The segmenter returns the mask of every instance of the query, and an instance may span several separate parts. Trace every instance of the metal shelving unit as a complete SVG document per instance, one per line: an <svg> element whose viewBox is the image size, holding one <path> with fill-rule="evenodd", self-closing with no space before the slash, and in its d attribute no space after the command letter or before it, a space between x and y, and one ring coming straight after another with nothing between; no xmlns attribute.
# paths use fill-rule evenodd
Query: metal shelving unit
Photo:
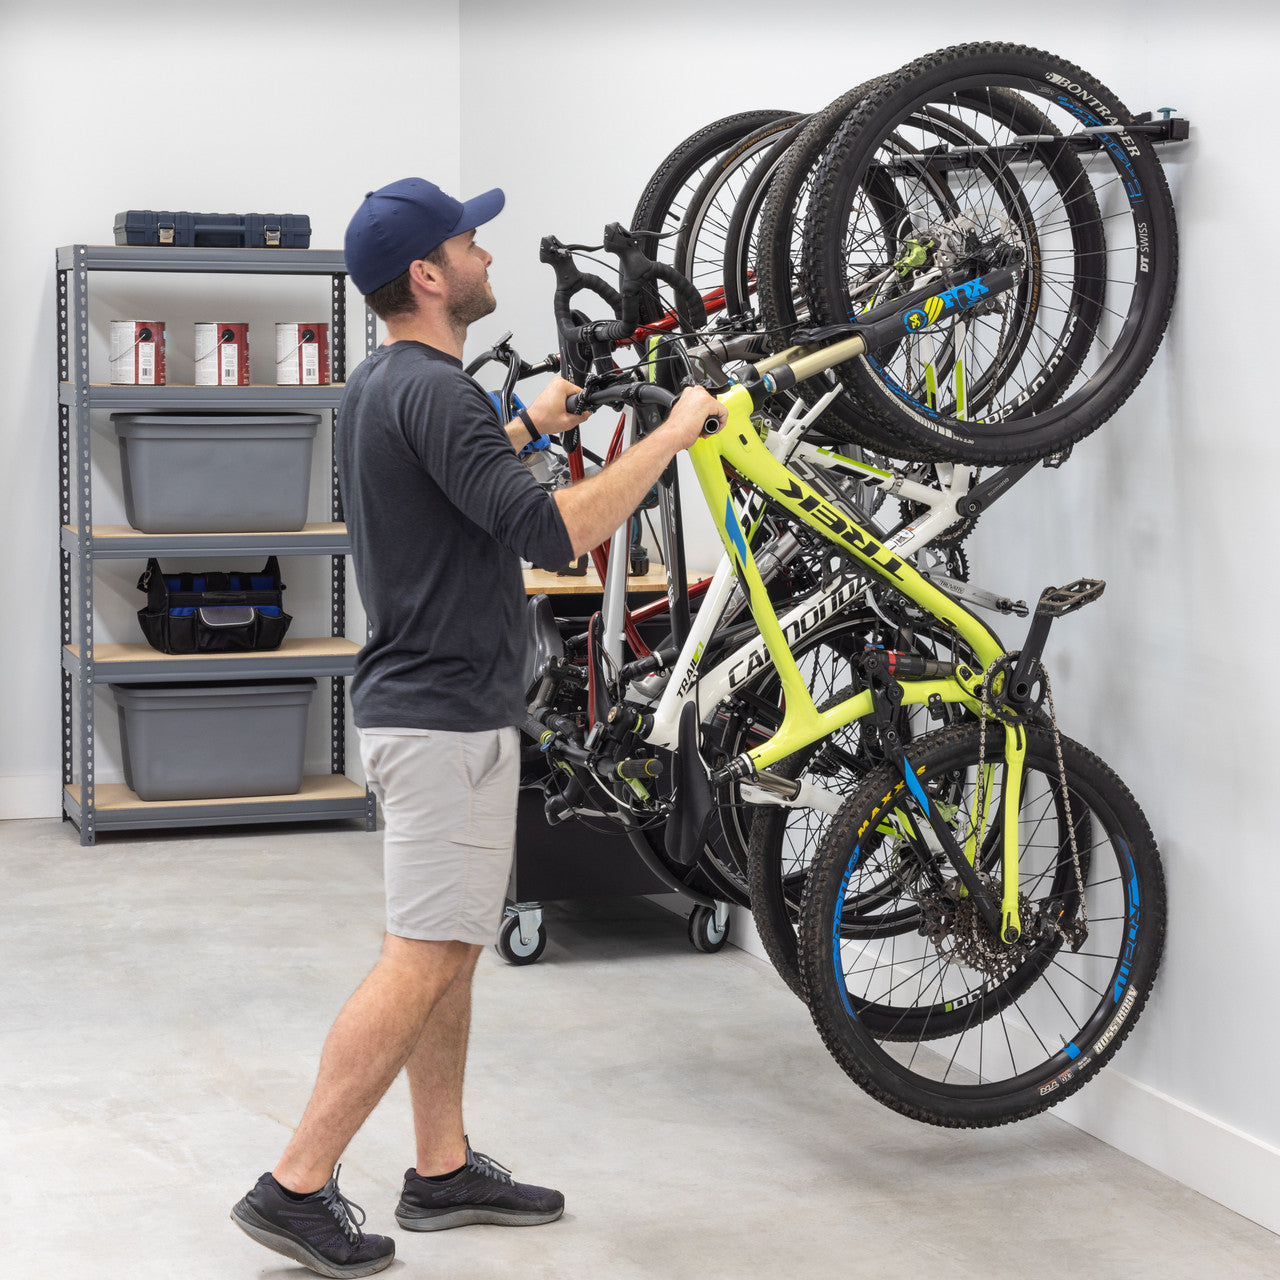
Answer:
<svg viewBox="0 0 1280 1280"><path fill-rule="evenodd" d="M328 411L334 424L345 377L346 329L345 264L339 251L69 245L56 250L59 368L62 729L63 815L78 827L81 845L93 845L98 831L248 823L359 819L372 831L376 817L372 793L345 776L345 680L352 672L359 645L345 637L345 567L350 545L341 510L332 451L329 519L291 532L148 535L124 525L93 525L91 411ZM320 387L113 386L89 382L88 299L90 271L328 276L330 280L332 385ZM112 682L281 678L297 676L330 677L330 774L308 776L295 797L248 796L227 800L144 802L122 785L98 785L95 780L94 686ZM98 644L94 636L94 567L97 561L184 555L229 555L238 553L330 556L330 635L289 639L275 652L182 657L159 653L144 643ZM376 322L365 316L365 352L376 343Z"/></svg>

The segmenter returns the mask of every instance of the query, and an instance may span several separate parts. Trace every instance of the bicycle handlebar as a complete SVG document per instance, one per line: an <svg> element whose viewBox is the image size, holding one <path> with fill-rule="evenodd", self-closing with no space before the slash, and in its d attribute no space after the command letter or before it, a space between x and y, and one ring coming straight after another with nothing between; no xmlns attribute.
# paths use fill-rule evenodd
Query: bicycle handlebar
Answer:
<svg viewBox="0 0 1280 1280"><path fill-rule="evenodd" d="M593 389L570 395L566 401L566 409L571 414L585 413L602 406L639 405L648 404L657 406L668 412L678 399L678 395L654 384L633 382L620 383Z"/></svg>
<svg viewBox="0 0 1280 1280"><path fill-rule="evenodd" d="M596 275L579 270L570 249L552 235L542 238L539 259L554 268L557 284L552 305L560 341L562 365L573 381L584 381L595 355L632 337L639 326L641 296L645 286L657 281L666 282L675 291L677 320L689 334L705 325L707 318L704 302L695 287L676 268L648 259L635 236L616 222L605 227L603 249L619 257L620 293ZM608 304L616 316L613 320L592 321L572 308L573 297L584 290L594 293Z"/></svg>
<svg viewBox="0 0 1280 1280"><path fill-rule="evenodd" d="M616 340L630 336L639 323L640 294L644 285L653 281L662 281L670 285L675 293L677 316L681 326L688 333L703 327L707 320L706 309L701 296L688 279L674 267L650 259L641 248L639 238L616 222L606 226L604 234L604 249L619 257L622 286L622 312L616 326L621 330L613 335Z"/></svg>

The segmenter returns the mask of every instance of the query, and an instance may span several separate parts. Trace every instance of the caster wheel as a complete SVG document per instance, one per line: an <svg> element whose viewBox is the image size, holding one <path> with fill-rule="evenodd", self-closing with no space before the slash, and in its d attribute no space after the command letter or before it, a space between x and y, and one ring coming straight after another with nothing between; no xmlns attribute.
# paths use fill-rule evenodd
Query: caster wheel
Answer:
<svg viewBox="0 0 1280 1280"><path fill-rule="evenodd" d="M688 919L688 936L695 949L705 953L716 953L725 946L729 935L729 920L726 914L723 926L717 926L715 910L699 905L694 907Z"/></svg>
<svg viewBox="0 0 1280 1280"><path fill-rule="evenodd" d="M548 938L545 929L540 924L530 943L526 943L521 939L518 916L507 916L502 923L495 949L509 963L515 965L528 965L538 961L545 949Z"/></svg>

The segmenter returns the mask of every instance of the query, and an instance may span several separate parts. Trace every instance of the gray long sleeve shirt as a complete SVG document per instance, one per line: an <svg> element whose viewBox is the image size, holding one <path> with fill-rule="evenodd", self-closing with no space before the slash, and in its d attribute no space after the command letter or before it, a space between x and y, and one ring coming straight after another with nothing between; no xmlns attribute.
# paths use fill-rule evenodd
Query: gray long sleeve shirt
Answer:
<svg viewBox="0 0 1280 1280"><path fill-rule="evenodd" d="M344 513L351 537L356 581L373 632L358 658L350 692L356 726L478 731L519 723L524 715L524 671L527 641L521 558L554 570L572 559L571 544L554 499L537 485L513 450L492 401L455 358L414 340L379 347L350 377L340 406L335 447Z"/></svg>

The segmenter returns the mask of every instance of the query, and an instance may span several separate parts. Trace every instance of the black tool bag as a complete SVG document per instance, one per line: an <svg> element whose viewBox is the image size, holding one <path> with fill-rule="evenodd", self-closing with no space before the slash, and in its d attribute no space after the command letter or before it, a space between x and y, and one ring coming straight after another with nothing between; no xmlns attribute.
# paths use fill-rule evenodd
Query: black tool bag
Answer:
<svg viewBox="0 0 1280 1280"><path fill-rule="evenodd" d="M147 593L148 605L137 613L145 638L157 651L172 654L231 652L278 649L292 620L282 607L283 590L277 558L272 556L260 572L241 571L164 574L155 558L149 560L137 588Z"/></svg>

